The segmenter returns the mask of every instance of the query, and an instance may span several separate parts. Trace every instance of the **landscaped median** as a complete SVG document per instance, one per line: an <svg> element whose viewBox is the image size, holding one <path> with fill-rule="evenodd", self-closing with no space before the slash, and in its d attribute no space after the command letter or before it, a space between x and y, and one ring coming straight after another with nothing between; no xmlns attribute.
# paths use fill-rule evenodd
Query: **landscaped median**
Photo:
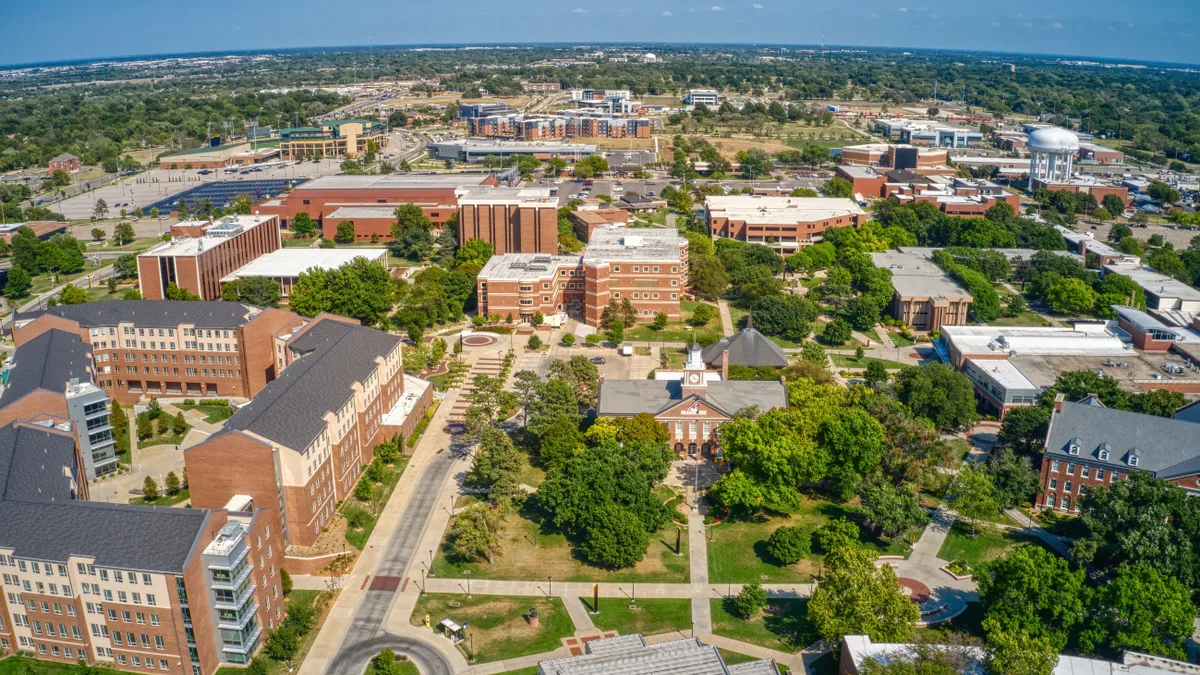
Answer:
<svg viewBox="0 0 1200 675"><path fill-rule="evenodd" d="M540 597L484 596L479 594L469 599L463 594L424 594L418 599L410 619L412 626L424 627L427 616L431 631L435 631L442 620L448 618L465 628L466 639L457 645L467 659L471 659L473 653L475 662L480 663L506 660L522 656L552 651L562 646L561 639L574 635L575 627L561 599ZM536 621L530 621L529 614L531 609L536 610Z"/></svg>

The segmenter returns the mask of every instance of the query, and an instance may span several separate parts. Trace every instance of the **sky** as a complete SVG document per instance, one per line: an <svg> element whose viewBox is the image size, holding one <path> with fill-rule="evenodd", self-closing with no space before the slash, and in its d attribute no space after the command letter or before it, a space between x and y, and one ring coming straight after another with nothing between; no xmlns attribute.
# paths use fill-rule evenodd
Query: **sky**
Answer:
<svg viewBox="0 0 1200 675"><path fill-rule="evenodd" d="M55 2L15 2L4 11L6 30L0 45L0 65L119 56L325 46L451 43L578 42L679 42L817 44L949 49L1070 55L1200 64L1198 0L1009 0L999 3L970 0L609 0L454 0L442 2L364 0L344 4L322 0L203 0L59 0Z"/></svg>

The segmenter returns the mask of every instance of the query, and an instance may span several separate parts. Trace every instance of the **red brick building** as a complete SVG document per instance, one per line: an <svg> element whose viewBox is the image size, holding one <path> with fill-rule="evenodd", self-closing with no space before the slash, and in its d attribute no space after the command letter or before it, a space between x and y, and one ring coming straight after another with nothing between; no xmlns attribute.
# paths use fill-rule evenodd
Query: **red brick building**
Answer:
<svg viewBox="0 0 1200 675"><path fill-rule="evenodd" d="M157 245L138 256L139 287L143 297L149 300L165 299L166 290L171 283L208 301L221 298L221 279L261 256L281 248L278 218L274 216L225 216L216 222L188 221L172 227L172 240Z"/></svg>
<svg viewBox="0 0 1200 675"><path fill-rule="evenodd" d="M706 197L705 210L713 238L730 238L750 243L760 243L786 253L821 241L823 232L831 227L860 226L869 218L866 212L850 199L836 198L801 198L736 195Z"/></svg>
<svg viewBox="0 0 1200 675"><path fill-rule="evenodd" d="M639 321L652 321L657 313L666 314L670 320L680 320L680 299L687 288L688 257L686 240L673 230L613 228L596 230L584 256L559 256L528 254L512 254L492 257L480 273L476 282L480 314L530 321L537 312L545 316L565 313L575 315L591 326L599 326L604 309L611 300L622 302L627 299L633 304Z"/></svg>
<svg viewBox="0 0 1200 675"><path fill-rule="evenodd" d="M52 328L74 333L92 348L94 383L120 403L132 403L146 396L200 396L251 399L287 365L275 358L273 338L290 334L290 330L304 323L298 315L278 309L251 308L236 302L142 301L112 300L54 307L15 317L14 340L18 347Z"/></svg>
<svg viewBox="0 0 1200 675"><path fill-rule="evenodd" d="M68 173L72 173L81 170L81 161L79 157L69 153L63 153L52 158L48 163L48 171L52 174L56 171L63 171Z"/></svg>
<svg viewBox="0 0 1200 675"><path fill-rule="evenodd" d="M282 373L227 421L224 432L184 451L193 506L201 508L224 503L237 494L250 495L257 502L281 505L285 539L292 546L310 546L333 517L337 503L351 494L364 466L373 459L375 445L396 434L407 436L432 402L432 385L403 373L400 338L339 317L322 315L298 328L266 340Z"/></svg>
<svg viewBox="0 0 1200 675"><path fill-rule="evenodd" d="M471 239L479 239L492 244L497 255L508 253L543 253L554 254L558 253L557 198L551 197L549 188L493 188L472 190L460 193L458 200L458 242L465 242Z"/></svg>

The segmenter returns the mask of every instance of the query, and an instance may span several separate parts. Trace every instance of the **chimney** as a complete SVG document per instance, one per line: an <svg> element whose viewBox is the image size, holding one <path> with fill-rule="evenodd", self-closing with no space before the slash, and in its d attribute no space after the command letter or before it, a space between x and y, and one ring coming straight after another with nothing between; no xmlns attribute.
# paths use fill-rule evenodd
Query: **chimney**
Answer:
<svg viewBox="0 0 1200 675"><path fill-rule="evenodd" d="M723 350L721 356L721 373L723 381L728 381L728 368L729 364L728 359L728 350Z"/></svg>
<svg viewBox="0 0 1200 675"><path fill-rule="evenodd" d="M1065 398L1065 394L1061 393L1058 393L1055 398L1054 403L1054 411L1057 412L1061 411Z"/></svg>

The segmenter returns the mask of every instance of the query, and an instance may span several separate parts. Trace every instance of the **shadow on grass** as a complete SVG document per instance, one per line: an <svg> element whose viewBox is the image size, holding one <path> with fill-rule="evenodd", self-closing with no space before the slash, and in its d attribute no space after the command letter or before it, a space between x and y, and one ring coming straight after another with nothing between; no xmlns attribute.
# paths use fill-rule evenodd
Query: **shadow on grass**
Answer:
<svg viewBox="0 0 1200 675"><path fill-rule="evenodd" d="M773 600L764 610L762 617L758 619L768 633L776 637L791 649L800 649L806 647L819 639L814 627L807 617L808 599ZM730 615L738 616L731 597L724 601L726 610Z"/></svg>

